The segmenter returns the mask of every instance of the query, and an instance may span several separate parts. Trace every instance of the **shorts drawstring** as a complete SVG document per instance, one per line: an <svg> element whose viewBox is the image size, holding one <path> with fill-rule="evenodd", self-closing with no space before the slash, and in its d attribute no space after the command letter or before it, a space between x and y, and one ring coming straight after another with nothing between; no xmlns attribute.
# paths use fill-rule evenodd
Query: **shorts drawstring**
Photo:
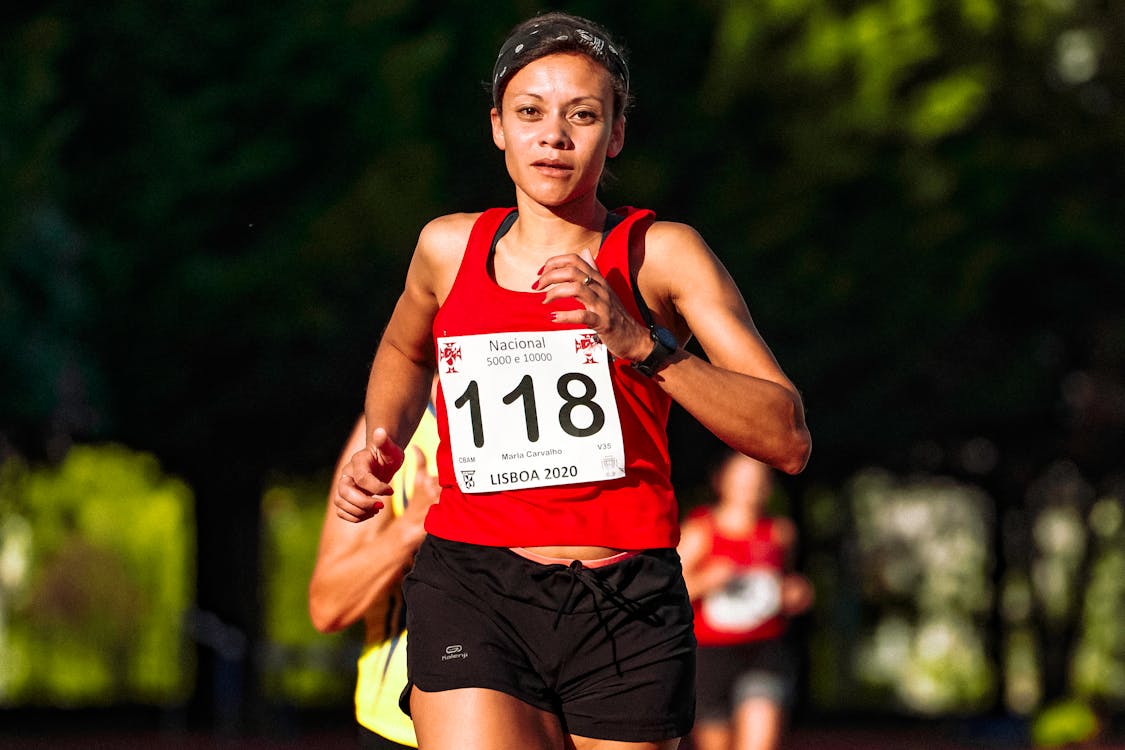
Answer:
<svg viewBox="0 0 1125 750"><path fill-rule="evenodd" d="M651 612L646 613L640 604L626 597L611 584L601 579L590 569L585 567L580 560L574 560L566 567L571 577L566 596L556 612L553 628L557 629L563 614L570 610L576 584L580 582L592 593L595 613L606 634L611 646L613 662L618 675L623 675L617 654L616 640L600 607L602 597L606 599L620 610L628 615L634 615L647 624L654 625L661 624L662 618Z"/></svg>
<svg viewBox="0 0 1125 750"><path fill-rule="evenodd" d="M570 581L566 596L557 611L553 625L554 629L557 629L562 616L570 604L574 591L575 585L579 578L579 572L583 569L580 560L574 560L568 565L567 569L570 574ZM591 583L583 576L582 581L589 588Z"/></svg>

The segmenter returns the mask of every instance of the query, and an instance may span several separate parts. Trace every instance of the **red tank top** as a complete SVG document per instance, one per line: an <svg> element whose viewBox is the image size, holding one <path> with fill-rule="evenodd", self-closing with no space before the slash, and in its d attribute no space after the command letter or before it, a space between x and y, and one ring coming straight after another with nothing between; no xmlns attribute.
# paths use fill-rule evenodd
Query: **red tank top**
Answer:
<svg viewBox="0 0 1125 750"><path fill-rule="evenodd" d="M739 566L740 572L727 587L693 601L695 629L698 644L706 646L733 645L778 637L785 631L786 621L780 614L780 584L785 565L785 551L775 540L773 519L761 519L747 536L727 537L719 533L709 512L701 516L711 535L711 557L724 558Z"/></svg>
<svg viewBox="0 0 1125 750"><path fill-rule="evenodd" d="M442 488L439 502L430 507L425 526L428 533L447 539L491 546L593 545L632 549L675 547L679 537L678 512L671 484L666 428L671 398L651 379L636 371L627 360L612 360L609 365L624 447L624 477L609 480L478 493L462 491L455 478L446 397L439 387L437 414L441 441L437 453L438 475ZM552 331L583 326L554 323L549 313L580 308L579 302L568 298L544 306L542 292L508 290L498 285L488 273L489 257L497 230L514 208L486 210L474 224L456 279L433 324L434 345L439 337L508 332ZM632 317L644 321L634 295L629 263L629 238L653 221L653 212L626 207L615 212L625 217L606 237L595 260L598 268Z"/></svg>

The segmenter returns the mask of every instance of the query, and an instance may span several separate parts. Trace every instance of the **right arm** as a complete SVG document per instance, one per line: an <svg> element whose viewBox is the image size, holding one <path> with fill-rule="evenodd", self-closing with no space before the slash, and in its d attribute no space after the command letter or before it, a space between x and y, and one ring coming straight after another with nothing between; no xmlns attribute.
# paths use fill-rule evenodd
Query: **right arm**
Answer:
<svg viewBox="0 0 1125 750"><path fill-rule="evenodd" d="M409 503L401 516L384 513L363 524L349 523L336 515L333 503L337 490L336 483L348 459L365 445L364 420L362 416L357 422L338 460L322 526L316 562L309 586L309 612L313 624L320 632L331 632L345 628L360 619L374 603L400 582L425 534L423 524L426 512L438 496L437 479L426 472L425 455L415 447L406 449L418 463Z"/></svg>
<svg viewBox="0 0 1125 750"><path fill-rule="evenodd" d="M366 520L377 513L390 493L390 480L401 465L403 457L401 447L414 431L427 403L436 366L432 337L433 320L453 283L477 214L457 214L434 219L422 231L408 271L404 288L380 341L370 373L365 403L366 442L342 470L334 503L338 514L343 520L355 522Z"/></svg>

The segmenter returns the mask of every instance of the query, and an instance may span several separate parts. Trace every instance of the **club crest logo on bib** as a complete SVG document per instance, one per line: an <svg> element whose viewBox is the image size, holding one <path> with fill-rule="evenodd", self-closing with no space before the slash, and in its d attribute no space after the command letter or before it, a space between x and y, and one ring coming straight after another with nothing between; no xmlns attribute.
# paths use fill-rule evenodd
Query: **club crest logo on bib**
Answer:
<svg viewBox="0 0 1125 750"><path fill-rule="evenodd" d="M606 347L592 329L568 330L480 334L437 338L438 371L449 424L450 445L457 482L464 493L476 493L607 480L624 476L624 447Z"/></svg>

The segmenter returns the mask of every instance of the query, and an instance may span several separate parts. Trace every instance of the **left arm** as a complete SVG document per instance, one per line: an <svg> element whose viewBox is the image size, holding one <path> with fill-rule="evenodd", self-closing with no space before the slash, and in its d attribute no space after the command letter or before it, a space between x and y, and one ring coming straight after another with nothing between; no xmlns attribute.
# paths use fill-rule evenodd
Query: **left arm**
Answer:
<svg viewBox="0 0 1125 750"><path fill-rule="evenodd" d="M774 521L774 536L776 543L784 549L786 567L782 574L781 587L781 612L789 618L802 613L812 606L815 596L813 587L810 580L793 570L794 556L796 547L797 533L795 524L789 518L779 517Z"/></svg>
<svg viewBox="0 0 1125 750"><path fill-rule="evenodd" d="M681 349L654 376L662 388L703 425L732 448L792 475L803 470L811 451L811 437L806 426L802 399L757 331L743 297L729 273L699 235L687 225L659 221L647 231L636 281L658 320L684 343L694 334L706 354L706 360ZM636 361L644 359L654 346L644 325L627 314L594 265L586 257L570 254L549 259L540 278L540 288L547 288L547 299L571 296L581 301L585 309L557 315L559 322L580 322L593 328L614 355ZM582 284L587 275L598 283Z"/></svg>

